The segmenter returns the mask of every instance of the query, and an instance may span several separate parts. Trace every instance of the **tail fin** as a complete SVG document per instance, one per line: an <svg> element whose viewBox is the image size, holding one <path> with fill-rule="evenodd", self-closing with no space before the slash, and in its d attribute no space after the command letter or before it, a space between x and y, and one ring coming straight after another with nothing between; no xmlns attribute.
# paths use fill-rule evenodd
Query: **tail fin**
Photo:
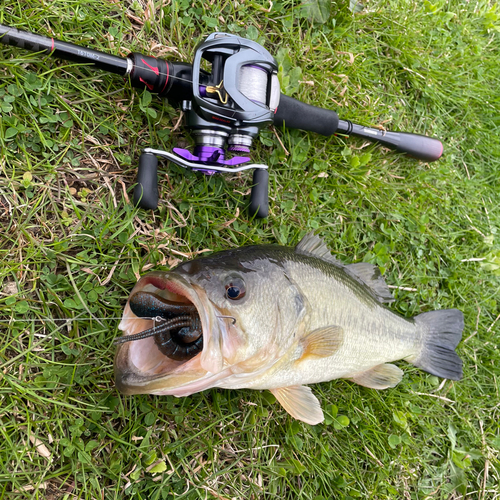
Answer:
<svg viewBox="0 0 500 500"><path fill-rule="evenodd" d="M464 327L463 313L456 309L449 309L447 310L438 310L425 313L419 315L414 318L417 325L421 326L424 336L423 343L423 347L420 353L410 362L416 366L432 374L446 379L457 380L461 379L463 374L462 369L462 361L454 351L462 337L462 331Z"/></svg>

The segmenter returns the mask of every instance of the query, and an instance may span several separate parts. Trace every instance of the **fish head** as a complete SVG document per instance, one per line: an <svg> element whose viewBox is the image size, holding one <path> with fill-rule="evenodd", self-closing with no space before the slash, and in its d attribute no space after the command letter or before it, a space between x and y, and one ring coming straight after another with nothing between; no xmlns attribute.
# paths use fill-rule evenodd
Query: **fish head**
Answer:
<svg viewBox="0 0 500 500"><path fill-rule="evenodd" d="M118 389L125 394L138 394L142 393L184 396L220 385L224 380L224 386L229 387L227 380L234 376L240 381L245 377L251 377L263 372L277 360L294 340L290 338L289 331L304 314L304 304L297 289L287 277L282 262L251 254L246 247L187 262L168 272L152 272L140 279L134 288L128 301L119 328L127 335L133 335L153 327L153 320L136 316L132 311L130 303L137 292L149 292L172 302L194 305L200 321L203 338L203 349L190 359L180 361L171 359L160 351L153 337L130 341L119 345L115 358L115 378Z"/></svg>

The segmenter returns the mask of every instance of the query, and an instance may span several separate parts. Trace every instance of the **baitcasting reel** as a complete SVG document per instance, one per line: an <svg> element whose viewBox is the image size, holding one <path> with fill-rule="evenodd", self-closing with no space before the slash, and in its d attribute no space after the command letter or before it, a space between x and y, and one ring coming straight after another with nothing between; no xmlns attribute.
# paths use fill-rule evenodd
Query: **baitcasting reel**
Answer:
<svg viewBox="0 0 500 500"><path fill-rule="evenodd" d="M437 139L412 133L386 131L355 124L347 120L340 120L335 111L312 106L280 93L276 62L269 52L257 43L237 36L224 33L214 33L197 47L193 64L158 59L138 53L133 53L124 58L6 26L0 25L0 42L36 52L41 52L79 63L83 63L129 78L132 86L166 97L171 104L184 110L187 122L196 144L193 152L176 147L170 152L145 148L140 157L137 184L134 191L134 202L142 208L155 209L158 203L157 156L163 157L184 168L199 171L211 175L217 172L232 173L250 169L254 170L249 214L261 218L268 215L268 173L266 165L251 164L249 154L253 139L264 125L272 123L289 128L310 131L329 136L336 134L352 135L375 142L418 159L429 162L439 160L443 151L443 144ZM243 155L226 158L226 153ZM202 64L211 66L210 72L203 68Z"/></svg>
<svg viewBox="0 0 500 500"><path fill-rule="evenodd" d="M270 53L257 43L237 36L224 33L214 33L197 47L192 68L192 98L182 100L181 107L185 114L187 125L195 139L194 152L180 148L174 148L172 152L145 148L140 156L137 183L134 192L134 202L142 208L156 209L158 201L157 170L157 156L161 156L184 168L210 175L217 173L233 173L254 168L253 183L250 198L250 214L260 218L268 216L268 173L266 165L249 163L252 159L248 156L254 138L258 135L260 128L273 122L280 98L280 89L277 75L278 67ZM203 63L211 65L210 72L201 68ZM227 153L233 154L232 158L226 158Z"/></svg>

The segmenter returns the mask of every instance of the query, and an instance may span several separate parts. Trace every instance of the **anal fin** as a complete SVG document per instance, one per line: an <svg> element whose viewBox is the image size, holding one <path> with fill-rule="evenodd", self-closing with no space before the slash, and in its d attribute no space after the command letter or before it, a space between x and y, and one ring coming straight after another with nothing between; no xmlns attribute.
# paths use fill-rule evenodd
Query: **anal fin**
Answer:
<svg viewBox="0 0 500 500"><path fill-rule="evenodd" d="M317 329L307 334L301 341L303 349L303 353L298 362L306 358L322 358L330 356L336 352L342 344L343 340L343 329L339 326L329 326Z"/></svg>
<svg viewBox="0 0 500 500"><path fill-rule="evenodd" d="M391 364L381 364L369 370L351 377L351 380L360 385L366 387L380 390L396 386L401 380L404 372L396 366Z"/></svg>
<svg viewBox="0 0 500 500"><path fill-rule="evenodd" d="M293 417L311 425L316 425L324 420L324 415L318 400L309 387L303 386L290 386L288 387L278 388L270 390L286 411Z"/></svg>

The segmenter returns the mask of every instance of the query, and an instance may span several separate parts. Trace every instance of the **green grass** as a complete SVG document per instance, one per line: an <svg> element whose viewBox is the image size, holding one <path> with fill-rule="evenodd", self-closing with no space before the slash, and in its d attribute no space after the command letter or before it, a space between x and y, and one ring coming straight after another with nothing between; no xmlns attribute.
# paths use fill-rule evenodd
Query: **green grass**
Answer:
<svg viewBox="0 0 500 500"><path fill-rule="evenodd" d="M161 206L156 213L133 209L130 202L140 148L147 146L167 148L193 143L182 126L174 127L181 114L166 103L130 89L120 78L9 47L0 46L0 394L0 498L262 499L491 499L500 498L500 357L499 353L500 197L500 4L487 1L371 1L353 15L348 2L322 3L322 22L311 23L299 2L263 1L192 3L187 1L116 3L100 0L6 3L0 10L0 22L124 56L130 50L190 61L197 43L216 29L255 38L278 57L283 91L310 104L338 110L340 117L362 124L437 136L446 145L441 161L423 164L356 139L323 137L298 131L264 130L253 151L254 160L270 165L270 214L267 220L251 221L245 213L245 196L251 181L247 174L207 179L171 165L161 166ZM443 381L401 362L406 376L396 388L378 392L341 380L313 386L328 419L315 428L291 419L268 392L211 390L185 398L143 396L125 397L116 392L113 381L113 341L125 301L138 276L152 269L165 269L204 250L219 250L252 243L294 244L312 228L325 238L335 255L346 262L369 261L380 265L397 299L392 308L407 316L434 309L456 307L465 312L466 328L458 351L464 362L464 379L459 382Z"/></svg>

